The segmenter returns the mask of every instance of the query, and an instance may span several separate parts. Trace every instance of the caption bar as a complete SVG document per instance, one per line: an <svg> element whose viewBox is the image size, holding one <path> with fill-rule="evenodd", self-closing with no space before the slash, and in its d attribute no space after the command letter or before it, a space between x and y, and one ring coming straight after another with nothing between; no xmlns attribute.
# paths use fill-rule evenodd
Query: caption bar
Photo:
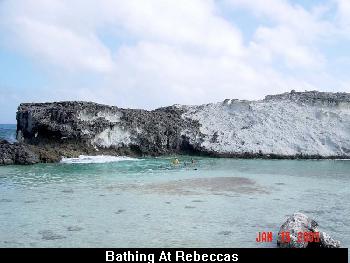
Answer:
<svg viewBox="0 0 350 263"><path fill-rule="evenodd" d="M164 248L154 248L150 249L144 248L136 249L95 248L87 249L83 248L45 249L21 249L4 248L0 250L0 262L4 263L11 262L49 262L48 259L55 259L55 262L127 262L154 263L160 262L165 263L177 262L181 263L186 262L190 263L197 262L267 262L271 263L276 262L309 262L331 262L344 263L348 262L348 248L326 249L291 249L269 248L173 248L168 249Z"/></svg>

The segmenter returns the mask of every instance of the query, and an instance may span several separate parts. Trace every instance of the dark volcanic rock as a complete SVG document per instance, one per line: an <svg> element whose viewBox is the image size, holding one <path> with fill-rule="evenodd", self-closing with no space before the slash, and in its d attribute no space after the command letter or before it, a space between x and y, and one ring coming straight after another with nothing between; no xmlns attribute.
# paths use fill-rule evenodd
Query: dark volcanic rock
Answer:
<svg viewBox="0 0 350 263"><path fill-rule="evenodd" d="M330 106L328 105L338 106L343 103L350 103L350 93L341 93L321 92L315 91L299 92L291 91L293 92L274 95L267 95L265 98L266 101L279 100L288 100L300 103L306 103L310 105L325 105Z"/></svg>
<svg viewBox="0 0 350 263"><path fill-rule="evenodd" d="M57 103L29 104L21 104L18 109L17 116L17 137L19 141L43 147L49 146L68 157L83 154L99 154L103 153L110 154L159 155L191 150L186 137L181 135L181 131L187 127L196 128L199 124L195 121L181 118L182 110L175 107L161 108L153 111L125 109L88 102L59 102Z"/></svg>
<svg viewBox="0 0 350 263"><path fill-rule="evenodd" d="M336 248L340 247L340 242L333 239L325 232L321 232L318 228L318 223L312 219L301 213L296 213L291 216L287 218L287 219L280 228L278 235L277 246L283 248L306 248L311 247L332 248ZM319 232L320 239L319 242L307 242L303 239L298 241L298 233L304 233L307 232ZM290 242L281 242L281 232L287 233L285 232L290 232Z"/></svg>
<svg viewBox="0 0 350 263"><path fill-rule="evenodd" d="M32 164L37 163L40 161L39 156L30 149L30 147L23 144L12 144L6 141L2 140L1 142L0 140L0 165L19 164Z"/></svg>

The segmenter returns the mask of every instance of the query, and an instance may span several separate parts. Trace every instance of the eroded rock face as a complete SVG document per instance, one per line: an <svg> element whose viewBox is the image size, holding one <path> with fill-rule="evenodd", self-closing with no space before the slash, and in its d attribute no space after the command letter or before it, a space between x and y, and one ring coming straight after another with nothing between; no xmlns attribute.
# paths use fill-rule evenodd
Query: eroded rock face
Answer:
<svg viewBox="0 0 350 263"><path fill-rule="evenodd" d="M280 228L278 235L277 243L278 247L285 248L306 248L311 247L332 248L336 248L340 247L340 242L333 239L326 233L319 230L317 222L312 219L301 213L296 213L291 216L286 219L286 220ZM320 237L319 242L308 242L304 239L298 239L298 233L304 233L307 232L319 232ZM289 233L290 237L290 242L283 242L282 237L282 233Z"/></svg>
<svg viewBox="0 0 350 263"><path fill-rule="evenodd" d="M59 148L63 152L67 152L71 149L77 152L92 154L95 152L120 153L147 155L154 155L167 154L177 152L186 152L192 146L188 145L188 138L180 132L187 128L198 132L198 122L182 118L183 109L172 107L161 108L153 111L124 109L87 102L60 102L58 103L28 104L21 104L17 113L17 134L18 140L22 142L40 146L49 145L54 148Z"/></svg>
<svg viewBox="0 0 350 263"><path fill-rule="evenodd" d="M199 142L201 149L219 156L235 157L292 158L342 158L350 155L350 95L345 93L300 92L294 92L277 95L269 96L260 101L226 100L222 103L217 103L198 106L187 107L183 116L193 120L197 120L200 125L200 134L195 138L191 137L190 143Z"/></svg>
<svg viewBox="0 0 350 263"><path fill-rule="evenodd" d="M75 157L81 154L94 155L98 154L155 155L178 153L206 154L216 156L250 158L254 157L271 158L350 158L350 95L346 93L292 92L267 97L260 101L247 101L227 99L223 102L196 106L173 106L161 108L152 111L132 109L125 109L88 102L64 102L20 104L17 114L17 139L21 142L36 146L66 157Z"/></svg>

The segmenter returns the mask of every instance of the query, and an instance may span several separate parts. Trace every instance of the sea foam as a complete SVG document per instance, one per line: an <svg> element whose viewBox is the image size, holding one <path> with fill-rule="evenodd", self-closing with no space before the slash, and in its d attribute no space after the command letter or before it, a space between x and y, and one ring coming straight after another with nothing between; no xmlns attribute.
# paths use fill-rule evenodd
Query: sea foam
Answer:
<svg viewBox="0 0 350 263"><path fill-rule="evenodd" d="M77 158L67 158L63 157L61 161L61 163L70 164L80 164L99 163L107 163L125 161L136 161L140 160L140 159L123 156L115 156L101 155L93 156L81 155Z"/></svg>

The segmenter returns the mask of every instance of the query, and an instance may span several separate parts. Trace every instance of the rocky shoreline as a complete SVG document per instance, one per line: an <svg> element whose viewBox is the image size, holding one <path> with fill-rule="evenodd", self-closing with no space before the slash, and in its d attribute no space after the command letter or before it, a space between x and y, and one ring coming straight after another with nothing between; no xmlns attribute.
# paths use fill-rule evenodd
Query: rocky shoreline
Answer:
<svg viewBox="0 0 350 263"><path fill-rule="evenodd" d="M307 92L293 92L268 96L262 101L247 101L228 99L222 102L195 106L175 105L154 110L126 109L89 102L22 103L17 109L17 137L18 143L12 144L4 141L0 141L0 164L31 164L41 162L59 162L62 157L77 157L81 155L103 155L154 156L180 154L202 155L216 157L246 158L287 159L350 159L350 93L330 93L313 91Z"/></svg>
<svg viewBox="0 0 350 263"><path fill-rule="evenodd" d="M40 162L39 156L36 154L31 150L29 145L21 144L16 143L12 144L4 140L0 140L0 165L22 164L34 164Z"/></svg>

